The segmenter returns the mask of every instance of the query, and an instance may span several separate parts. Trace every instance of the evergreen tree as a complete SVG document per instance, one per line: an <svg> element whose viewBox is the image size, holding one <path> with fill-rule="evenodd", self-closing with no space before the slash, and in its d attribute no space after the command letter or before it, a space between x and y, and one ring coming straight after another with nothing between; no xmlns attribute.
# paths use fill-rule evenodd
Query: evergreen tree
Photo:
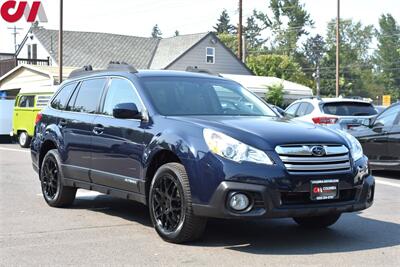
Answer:
<svg viewBox="0 0 400 267"><path fill-rule="evenodd" d="M391 94L394 99L400 99L400 28L396 21L391 14L383 14L379 20L379 31L376 32L376 36L378 41L378 48L375 54L375 62L377 65L379 82L383 85L385 94Z"/></svg>
<svg viewBox="0 0 400 267"><path fill-rule="evenodd" d="M155 38L161 38L162 34L162 33L158 25L159 24L155 24L153 27L151 34L152 37Z"/></svg>
<svg viewBox="0 0 400 267"><path fill-rule="evenodd" d="M177 29L174 34L175 37L180 35L179 31Z"/></svg>
<svg viewBox="0 0 400 267"><path fill-rule="evenodd" d="M258 25L256 17L254 15L247 18L247 22L245 27L244 28L244 32L246 39L247 44L247 48L252 51L253 50L257 50L261 49L262 45L268 40L261 38L261 34L262 28Z"/></svg>
<svg viewBox="0 0 400 267"><path fill-rule="evenodd" d="M224 9L221 14L218 20L217 19L217 24L213 27L217 34L225 33L234 33L235 29L235 27L231 24L230 23L230 18L228 14L226 9Z"/></svg>

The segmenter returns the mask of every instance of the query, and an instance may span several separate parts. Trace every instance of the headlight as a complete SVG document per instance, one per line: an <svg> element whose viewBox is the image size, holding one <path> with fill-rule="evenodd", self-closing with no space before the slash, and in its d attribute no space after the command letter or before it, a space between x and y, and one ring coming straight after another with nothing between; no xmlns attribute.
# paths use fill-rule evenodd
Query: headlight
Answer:
<svg viewBox="0 0 400 267"><path fill-rule="evenodd" d="M247 145L237 140L222 133L209 129L204 129L203 133L205 141L209 148L211 152L216 154L227 159L239 162L245 161L263 164L272 165L273 163L271 159L262 151L253 147Z"/></svg>
<svg viewBox="0 0 400 267"><path fill-rule="evenodd" d="M355 137L348 133L344 131L337 131L347 140L350 147L351 153L352 156L354 161L356 161L363 157L363 151L362 147L360 143Z"/></svg>

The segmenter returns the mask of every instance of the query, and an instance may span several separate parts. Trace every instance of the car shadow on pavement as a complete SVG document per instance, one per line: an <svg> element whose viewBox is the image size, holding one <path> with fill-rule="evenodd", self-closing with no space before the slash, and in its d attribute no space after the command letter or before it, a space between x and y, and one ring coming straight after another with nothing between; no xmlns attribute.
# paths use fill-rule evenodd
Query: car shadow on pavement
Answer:
<svg viewBox="0 0 400 267"><path fill-rule="evenodd" d="M400 245L400 224L393 223L362 217L358 214L344 214L338 222L330 228L326 229L305 229L297 225L290 219L277 219L254 221L242 221L210 220L203 240L192 245L198 246L217 247L223 246L227 249L249 253L256 254L293 255L306 255L320 253L332 253L367 250L372 249L390 247Z"/></svg>
<svg viewBox="0 0 400 267"><path fill-rule="evenodd" d="M365 250L389 247L400 245L400 224L363 217L361 212L344 214L336 224L327 229L305 229L299 226L290 219L272 219L248 221L234 220L210 219L202 239L196 242L185 244L186 246L203 247L222 247L231 250L254 254L293 255L309 255L319 253L333 253ZM112 197L105 195L100 195L93 197L78 197L71 209L84 209L102 213L124 219L128 221L136 222L148 227L152 227L147 207L136 202Z"/></svg>
<svg viewBox="0 0 400 267"><path fill-rule="evenodd" d="M142 224L142 225L152 227L152 224L149 216L149 212L147 207L139 203L132 201L111 197L107 195L99 195L94 197L77 197L74 202L73 206L70 207L73 209L84 209L103 213L112 216L118 217L129 221L133 221Z"/></svg>
<svg viewBox="0 0 400 267"><path fill-rule="evenodd" d="M400 179L400 171L392 171L374 170L373 173L374 176L382 177L392 179Z"/></svg>

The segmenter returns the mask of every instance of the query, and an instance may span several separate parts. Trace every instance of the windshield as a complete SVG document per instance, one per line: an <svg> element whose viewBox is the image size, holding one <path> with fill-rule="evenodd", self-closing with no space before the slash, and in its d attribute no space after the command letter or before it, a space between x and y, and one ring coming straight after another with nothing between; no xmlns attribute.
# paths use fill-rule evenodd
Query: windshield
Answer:
<svg viewBox="0 0 400 267"><path fill-rule="evenodd" d="M249 116L263 116L276 117L277 115L273 110L257 97L250 92L234 82L208 78L165 77L151 77L143 79L144 86L154 106L161 115L170 116L203 115Z"/></svg>
<svg viewBox="0 0 400 267"><path fill-rule="evenodd" d="M334 102L332 103L327 103L323 105L323 111L327 114L342 116L371 116L377 114L377 112L373 106L373 105L368 103L352 102Z"/></svg>

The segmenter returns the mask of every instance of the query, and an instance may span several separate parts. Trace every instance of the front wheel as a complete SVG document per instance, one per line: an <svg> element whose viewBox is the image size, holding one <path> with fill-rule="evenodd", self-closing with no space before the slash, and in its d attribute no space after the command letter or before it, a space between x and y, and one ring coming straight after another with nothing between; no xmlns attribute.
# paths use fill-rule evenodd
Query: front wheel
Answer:
<svg viewBox="0 0 400 267"><path fill-rule="evenodd" d="M330 226L337 222L341 215L340 213L338 214L331 214L319 216L305 217L294 217L293 220L301 226L305 227L306 228L325 228Z"/></svg>
<svg viewBox="0 0 400 267"><path fill-rule="evenodd" d="M178 163L167 163L158 169L151 184L149 195L149 205L151 220L158 234L166 241L174 243L181 243L198 239L204 231L206 224L206 219L193 215L192 201L188 178L184 166Z"/></svg>
<svg viewBox="0 0 400 267"><path fill-rule="evenodd" d="M29 147L31 142L31 138L28 134L27 132L23 131L19 133L18 138L19 145L23 148L27 148Z"/></svg>

